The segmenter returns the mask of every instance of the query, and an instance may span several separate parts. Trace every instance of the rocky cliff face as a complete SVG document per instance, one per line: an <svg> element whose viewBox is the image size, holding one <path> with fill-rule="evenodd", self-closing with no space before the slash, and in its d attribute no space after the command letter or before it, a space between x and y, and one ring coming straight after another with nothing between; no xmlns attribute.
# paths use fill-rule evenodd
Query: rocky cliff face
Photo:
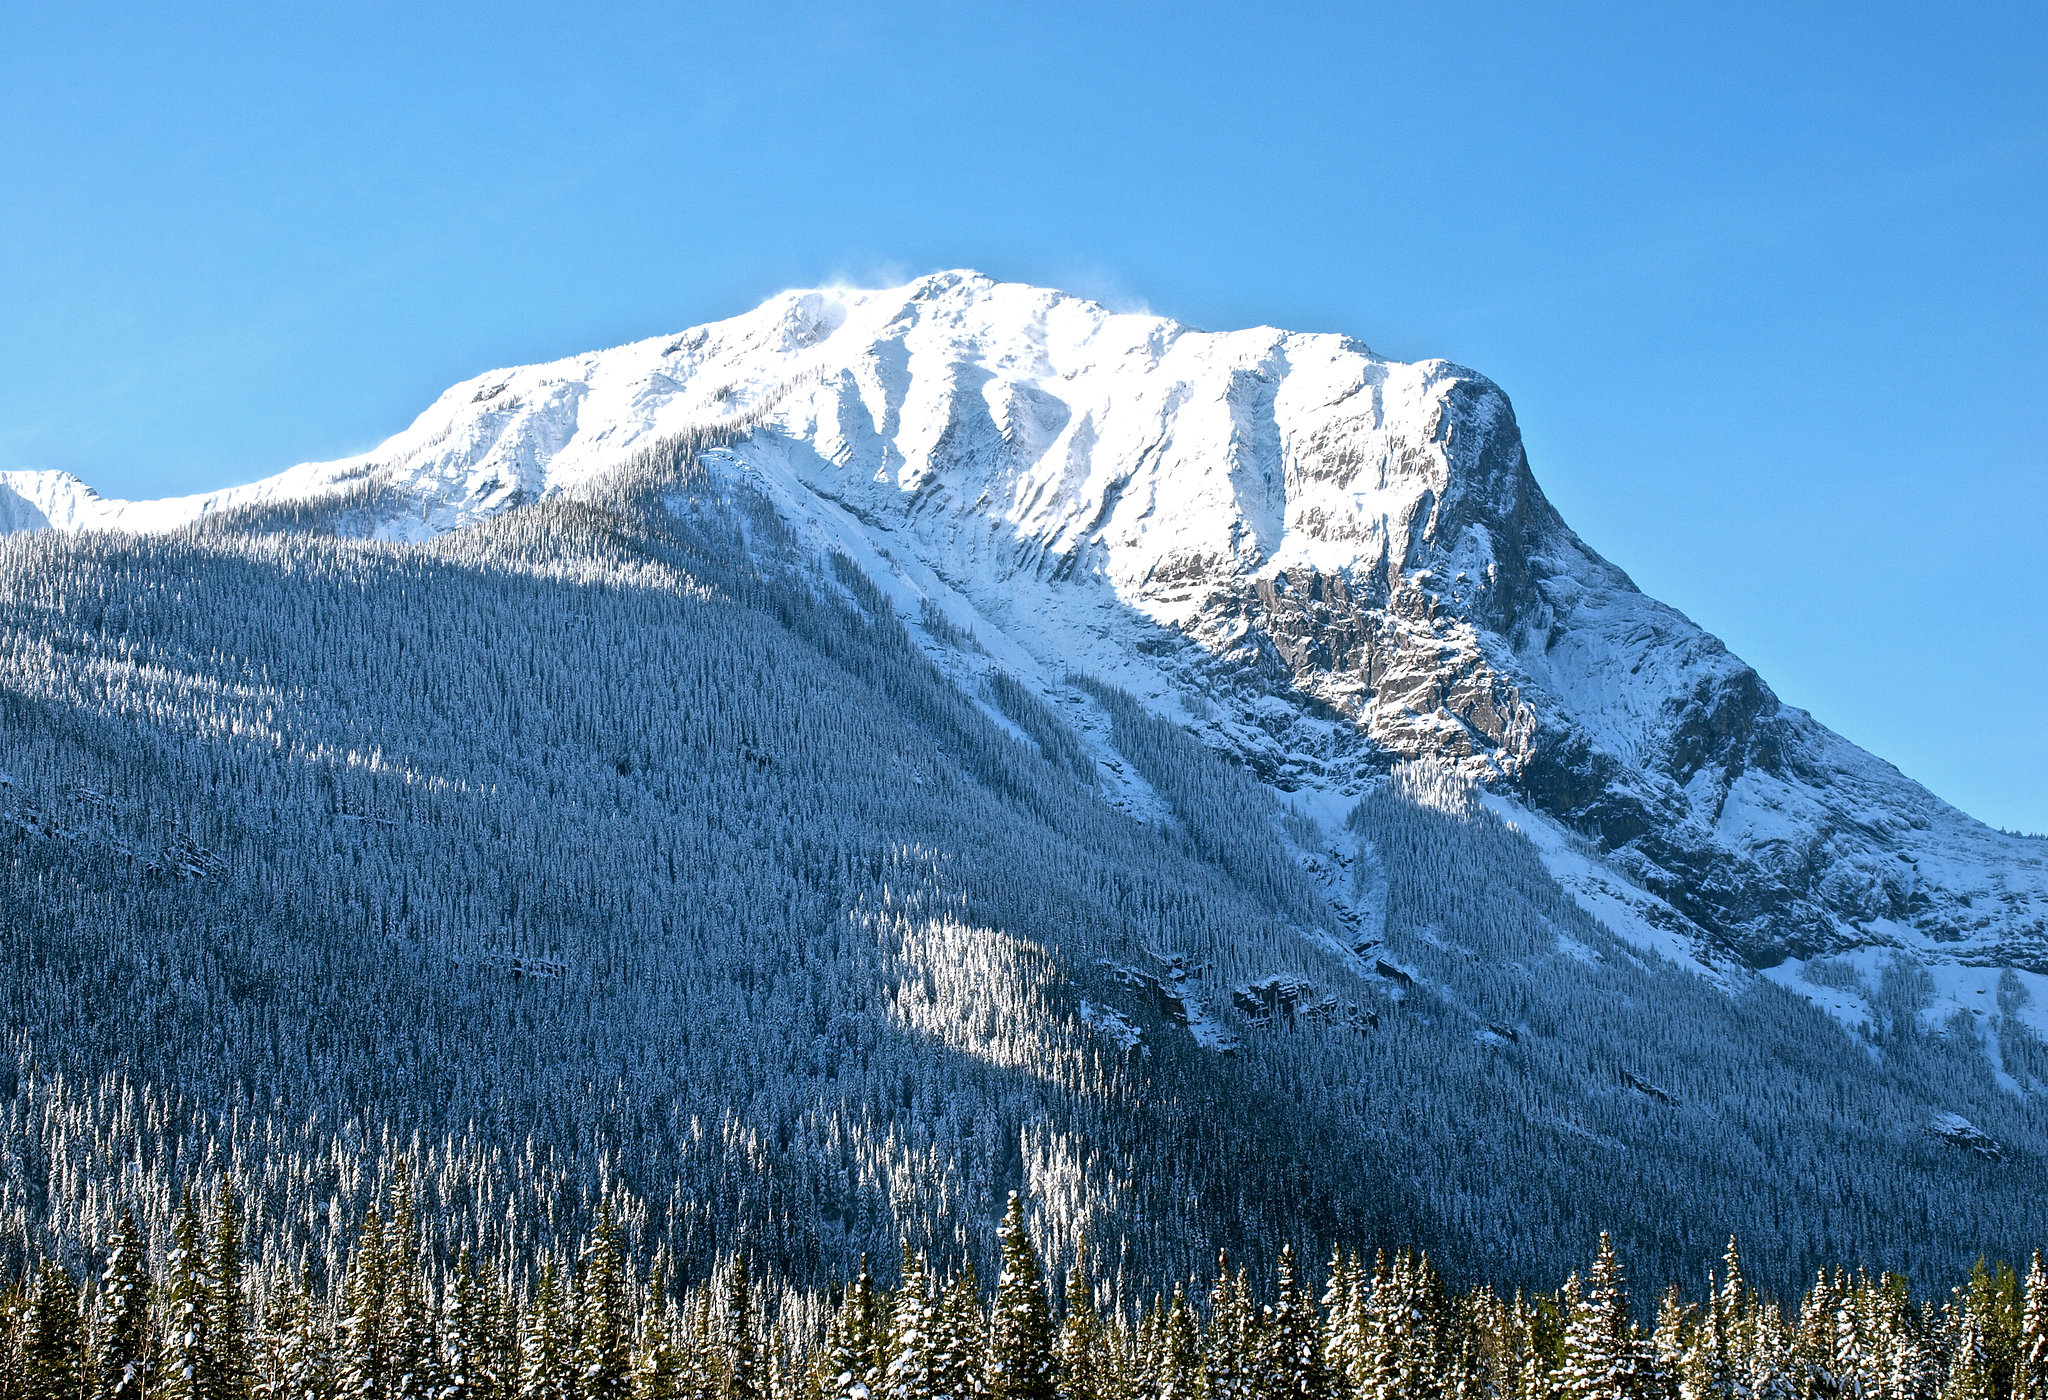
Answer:
<svg viewBox="0 0 2048 1400"><path fill-rule="evenodd" d="M766 498L821 550L846 554L934 637L972 634L973 656L950 661L971 687L993 667L1055 695L1073 672L1106 678L1230 752L1309 809L1332 811L1400 758L1434 757L1482 781L1548 841L1544 848L1699 955L1765 967L1847 949L1900 948L1935 961L2010 965L2048 976L2048 845L1988 830L1779 700L1756 673L1677 612L1645 596L1562 522L1534 480L1507 397L1485 378L1446 362L1392 363L1347 338L1261 328L1213 335L1049 291L949 272L891 290L790 292L735 320L558 363L489 374L453 388L410 428L363 458L298 468L258 485L179 502L106 503L69 480L16 472L0 481L0 524L161 528L236 508L347 502L355 526L393 539L426 537L552 492L586 489L657 441L711 428L727 441L705 461Z"/></svg>

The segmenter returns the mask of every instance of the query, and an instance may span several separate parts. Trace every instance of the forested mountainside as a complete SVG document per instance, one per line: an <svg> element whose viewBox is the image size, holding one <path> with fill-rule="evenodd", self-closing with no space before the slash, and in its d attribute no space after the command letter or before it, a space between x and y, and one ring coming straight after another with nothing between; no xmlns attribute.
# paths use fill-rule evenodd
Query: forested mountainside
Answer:
<svg viewBox="0 0 2048 1400"><path fill-rule="evenodd" d="M252 1251L289 1259L362 1216L399 1160L411 1162L422 1213L475 1233L445 1242L529 1261L572 1246L608 1199L637 1258L659 1251L682 1282L737 1252L806 1287L911 1245L995 1275L991 1226L1010 1191L1027 1196L1035 1246L1061 1271L1087 1238L1104 1283L1134 1297L1235 1254L1416 1244L1454 1281L1549 1288L1606 1228L1646 1279L1694 1278L1739 1233L1761 1281L1782 1289L1837 1261L1935 1276L2048 1239L2042 1096L2048 1061L2011 975L1989 1046L1973 1017L1930 1023L1925 972L1888 964L1860 1035L1768 980L1669 961L1616 936L1550 875L1541 852L1454 766L1412 760L1361 780L1339 811L1300 805L1112 684L1079 668L1033 686L1004 673L963 685L990 645L937 609L906 621L859 560L820 555L765 482L728 469L737 431L671 440L604 478L413 543L343 537L380 518L378 493L245 507L173 533L23 533L0 543L0 933L9 967L0 1243L14 1264L90 1248L124 1209L165 1249L183 1181L213 1172L242 1196Z"/></svg>

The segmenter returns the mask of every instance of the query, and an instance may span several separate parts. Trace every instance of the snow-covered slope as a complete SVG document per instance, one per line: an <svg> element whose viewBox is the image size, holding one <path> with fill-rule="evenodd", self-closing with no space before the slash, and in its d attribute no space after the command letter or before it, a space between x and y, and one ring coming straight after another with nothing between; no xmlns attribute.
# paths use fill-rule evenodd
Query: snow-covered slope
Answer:
<svg viewBox="0 0 2048 1400"><path fill-rule="evenodd" d="M67 475L0 472L0 528L164 529L251 506L346 504L351 527L394 540L427 538L544 495L590 487L646 449L686 431L728 430L708 464L752 484L822 548L849 555L926 630L971 630L980 650L956 664L967 684L995 667L1055 697L1074 671L1109 680L1243 760L1330 824L1360 788L1400 758L1435 757L1486 783L1542 834L1552 867L1604 917L1670 947L1767 966L1850 948L1901 947L1925 960L2048 969L2048 844L1990 831L1775 697L1754 671L1587 547L1557 516L1532 477L1507 398L1485 378L1447 362L1393 363L1347 337L1261 328L1213 334L1053 292L956 271L887 290L792 291L734 319L596 354L480 376L450 389L409 428L368 454L206 496L159 502L107 502ZM1105 770L1105 793L1136 808L1145 794Z"/></svg>

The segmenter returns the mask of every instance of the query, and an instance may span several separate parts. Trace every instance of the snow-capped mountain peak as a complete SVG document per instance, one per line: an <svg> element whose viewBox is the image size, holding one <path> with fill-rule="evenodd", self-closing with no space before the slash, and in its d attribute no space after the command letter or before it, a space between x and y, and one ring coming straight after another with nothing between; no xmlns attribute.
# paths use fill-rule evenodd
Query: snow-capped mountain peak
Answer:
<svg viewBox="0 0 2048 1400"><path fill-rule="evenodd" d="M448 390L409 427L368 453L202 496L154 502L111 502L57 473L0 473L0 528L168 529L245 507L347 501L364 532L397 541L426 539L542 496L587 488L660 442L722 429L706 464L761 493L815 546L852 557L913 622L929 611L980 639L980 654L952 660L967 685L991 667L1050 692L1075 672L1106 678L1245 761L1265 780L1331 813L1400 758L1433 758L1487 784L1527 822L1545 825L1553 872L1641 937L1767 966L1841 950L1899 948L1931 960L1989 960L2048 973L2048 849L1977 824L1777 699L1754 672L1681 615L1645 596L1560 521L1533 478L1507 398L1487 379L1444 361L1390 362L1349 337L1261 328L1214 333L960 270L885 289L824 288L784 293L735 318L605 351L478 376Z"/></svg>

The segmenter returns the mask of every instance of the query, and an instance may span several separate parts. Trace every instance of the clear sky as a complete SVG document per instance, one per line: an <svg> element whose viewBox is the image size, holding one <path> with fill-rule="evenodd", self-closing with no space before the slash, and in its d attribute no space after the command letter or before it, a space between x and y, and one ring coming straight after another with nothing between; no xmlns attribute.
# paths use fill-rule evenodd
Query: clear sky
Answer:
<svg viewBox="0 0 2048 1400"><path fill-rule="evenodd" d="M502 4L62 5L0 0L0 467L62 467L113 495L157 495L225 484L370 447L466 375L664 332L741 310L787 285L890 280L955 265L1070 288L1214 329L1260 323L1350 332L1392 356L1446 356L1491 374L1515 400L1538 479L1582 536L1754 663L1778 692L1986 821L2048 832L2048 6L2037 5L1071 5Z"/></svg>

